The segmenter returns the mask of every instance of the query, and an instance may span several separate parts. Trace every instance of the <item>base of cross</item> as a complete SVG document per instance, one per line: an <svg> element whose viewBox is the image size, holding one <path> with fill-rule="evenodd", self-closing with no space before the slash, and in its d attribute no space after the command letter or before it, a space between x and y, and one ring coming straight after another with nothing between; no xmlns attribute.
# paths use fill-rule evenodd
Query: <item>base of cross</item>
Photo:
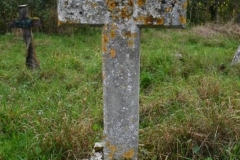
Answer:
<svg viewBox="0 0 240 160"><path fill-rule="evenodd" d="M96 142L93 149L92 155L91 155L90 159L81 159L84 160L103 160L103 146L104 146L103 142Z"/></svg>
<svg viewBox="0 0 240 160"><path fill-rule="evenodd" d="M35 51L33 41L31 37L31 42L27 43L29 42L26 42L27 52L26 61L26 65L28 69L38 69L40 68L40 64L36 56L36 52ZM25 39L27 38L26 36Z"/></svg>

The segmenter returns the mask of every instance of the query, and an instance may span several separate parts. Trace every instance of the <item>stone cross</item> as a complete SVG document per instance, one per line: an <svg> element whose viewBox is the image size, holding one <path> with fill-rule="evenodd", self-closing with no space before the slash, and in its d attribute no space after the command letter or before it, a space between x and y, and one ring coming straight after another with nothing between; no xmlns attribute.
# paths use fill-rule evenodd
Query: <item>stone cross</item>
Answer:
<svg viewBox="0 0 240 160"><path fill-rule="evenodd" d="M235 65L240 62L240 46L238 46L238 48L232 60L231 65Z"/></svg>
<svg viewBox="0 0 240 160"><path fill-rule="evenodd" d="M138 148L139 110L139 91L140 53L140 27L184 28L186 21L186 16L187 0L58 0L58 13L59 25L96 26L103 26L102 34L103 84L104 106L104 160L123 159L129 159L138 160Z"/></svg>
<svg viewBox="0 0 240 160"><path fill-rule="evenodd" d="M27 5L20 5L18 6L19 10L19 19L15 21L9 23L9 27L12 28L21 28L23 33L23 38L27 48L26 66L31 69L39 68L39 63L36 57L36 55L33 42L33 38L32 34L31 27L40 27L41 25L40 21L38 18L34 18L30 19L28 13L28 9Z"/></svg>

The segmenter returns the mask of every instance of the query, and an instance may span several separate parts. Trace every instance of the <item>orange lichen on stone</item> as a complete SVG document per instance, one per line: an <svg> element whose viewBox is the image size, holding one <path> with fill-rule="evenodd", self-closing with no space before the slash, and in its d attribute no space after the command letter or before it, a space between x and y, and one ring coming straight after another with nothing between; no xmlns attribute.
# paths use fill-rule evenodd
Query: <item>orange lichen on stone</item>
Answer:
<svg viewBox="0 0 240 160"><path fill-rule="evenodd" d="M114 38L116 37L116 30L118 30L119 29L117 25L116 24L112 24L110 27L110 30L109 37L113 39Z"/></svg>
<svg viewBox="0 0 240 160"><path fill-rule="evenodd" d="M129 0L128 3L128 5L132 7L133 5L133 0Z"/></svg>
<svg viewBox="0 0 240 160"><path fill-rule="evenodd" d="M161 25L164 24L164 18L160 18L156 20L157 24L157 25Z"/></svg>
<svg viewBox="0 0 240 160"><path fill-rule="evenodd" d="M111 38L115 38L116 34L115 36L115 30L111 30L110 34L111 36Z"/></svg>
<svg viewBox="0 0 240 160"><path fill-rule="evenodd" d="M115 151L116 153L117 147L113 145L111 145L108 141L106 144L107 148L108 147L110 152L108 156L109 159L113 159L114 157Z"/></svg>
<svg viewBox="0 0 240 160"><path fill-rule="evenodd" d="M149 16L148 16L143 20L145 20L145 24L153 24L153 16L151 15Z"/></svg>
<svg viewBox="0 0 240 160"><path fill-rule="evenodd" d="M91 7L97 7L97 4L95 3L90 4L93 6Z"/></svg>
<svg viewBox="0 0 240 160"><path fill-rule="evenodd" d="M187 1L185 1L182 6L183 9L186 9L188 4L187 5Z"/></svg>
<svg viewBox="0 0 240 160"><path fill-rule="evenodd" d="M103 33L102 36L102 50L105 54L107 52L107 48L108 38L107 34Z"/></svg>
<svg viewBox="0 0 240 160"><path fill-rule="evenodd" d="M172 10L172 8L165 8L164 11L167 12L171 12Z"/></svg>
<svg viewBox="0 0 240 160"><path fill-rule="evenodd" d="M128 38L132 36L130 35L132 35L130 31L127 31L123 33L123 36Z"/></svg>
<svg viewBox="0 0 240 160"><path fill-rule="evenodd" d="M111 27L111 28L115 30L119 29L119 28L116 24L112 24Z"/></svg>
<svg viewBox="0 0 240 160"><path fill-rule="evenodd" d="M121 17L124 18L128 18L127 9L126 5L121 11Z"/></svg>
<svg viewBox="0 0 240 160"><path fill-rule="evenodd" d="M128 18L129 19L132 14L132 10L131 13L129 13L128 8L125 6L121 11L121 17L124 18Z"/></svg>
<svg viewBox="0 0 240 160"><path fill-rule="evenodd" d="M112 50L111 48L110 53L111 58L115 58L116 56L116 52L113 48Z"/></svg>
<svg viewBox="0 0 240 160"><path fill-rule="evenodd" d="M107 52L107 48L106 45L103 44L102 46L102 50L105 54Z"/></svg>
<svg viewBox="0 0 240 160"><path fill-rule="evenodd" d="M106 34L103 34L102 38L103 36L103 43L108 43L108 38Z"/></svg>
<svg viewBox="0 0 240 160"><path fill-rule="evenodd" d="M147 16L140 16L134 19L136 22L144 23L146 25L163 25L165 21L164 17L157 18L153 18L153 16L151 15Z"/></svg>
<svg viewBox="0 0 240 160"><path fill-rule="evenodd" d="M137 33L135 32L131 33L130 31L127 31L124 36L130 38L137 37Z"/></svg>
<svg viewBox="0 0 240 160"><path fill-rule="evenodd" d="M114 1L116 0L106 0L107 5L109 10L112 11L116 8L117 4L118 3Z"/></svg>
<svg viewBox="0 0 240 160"><path fill-rule="evenodd" d="M179 19L180 23L182 24L186 24L186 18L184 16L180 16Z"/></svg>
<svg viewBox="0 0 240 160"><path fill-rule="evenodd" d="M137 3L139 7L142 7L146 2L146 0L137 0Z"/></svg>
<svg viewBox="0 0 240 160"><path fill-rule="evenodd" d="M128 42L128 46L131 47L133 46L133 40L129 40Z"/></svg>
<svg viewBox="0 0 240 160"><path fill-rule="evenodd" d="M128 40L128 45L129 47L133 47L134 43L133 39L129 39L131 40Z"/></svg>
<svg viewBox="0 0 240 160"><path fill-rule="evenodd" d="M137 22L141 22L141 23L145 22L145 17L143 16L137 16L139 17L134 17L134 21Z"/></svg>
<svg viewBox="0 0 240 160"><path fill-rule="evenodd" d="M134 151L135 150L131 149L130 150L126 152L123 156L123 158L128 159L132 159L134 155Z"/></svg>

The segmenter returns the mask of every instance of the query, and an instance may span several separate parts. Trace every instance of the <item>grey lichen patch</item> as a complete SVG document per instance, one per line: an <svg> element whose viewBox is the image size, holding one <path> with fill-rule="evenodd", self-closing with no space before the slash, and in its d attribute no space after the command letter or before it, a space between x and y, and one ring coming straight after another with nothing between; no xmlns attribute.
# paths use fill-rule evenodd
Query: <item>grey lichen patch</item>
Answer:
<svg viewBox="0 0 240 160"><path fill-rule="evenodd" d="M106 17L108 17L107 7L105 1L103 0L59 0L58 3L58 14L59 24L69 24L96 25L102 25L105 23Z"/></svg>
<svg viewBox="0 0 240 160"><path fill-rule="evenodd" d="M135 156L134 149L129 149L128 151L124 153L123 158L126 159L133 159L134 154Z"/></svg>
<svg viewBox="0 0 240 160"><path fill-rule="evenodd" d="M144 27L145 26L156 26L175 27L183 27L186 23L186 14L187 0L154 0L156 1L148 0L137 0L137 5L135 5L133 16L137 24Z"/></svg>
<svg viewBox="0 0 240 160"><path fill-rule="evenodd" d="M114 156L117 150L117 147L114 145L110 144L110 142L106 142L105 146L109 151L109 153L106 159L113 160L114 158Z"/></svg>
<svg viewBox="0 0 240 160"><path fill-rule="evenodd" d="M116 56L116 52L113 48L112 50L111 48L110 53L111 58L115 58Z"/></svg>

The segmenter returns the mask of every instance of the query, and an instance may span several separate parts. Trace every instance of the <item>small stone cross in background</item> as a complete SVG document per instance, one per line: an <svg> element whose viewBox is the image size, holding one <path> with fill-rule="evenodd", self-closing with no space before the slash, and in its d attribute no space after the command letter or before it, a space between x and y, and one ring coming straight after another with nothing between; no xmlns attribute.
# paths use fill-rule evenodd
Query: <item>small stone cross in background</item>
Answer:
<svg viewBox="0 0 240 160"><path fill-rule="evenodd" d="M240 61L240 46L238 46L238 48L232 60L231 65L235 65L239 63Z"/></svg>
<svg viewBox="0 0 240 160"><path fill-rule="evenodd" d="M38 18L34 18L30 19L28 13L28 9L27 5L20 5L18 6L19 10L19 19L15 21L9 23L9 27L12 28L20 28L22 29L24 41L26 45L27 50L26 65L27 67L31 69L35 69L40 67L38 60L37 60L33 42L33 37L31 29L31 27L40 27L41 25L40 21Z"/></svg>
<svg viewBox="0 0 240 160"><path fill-rule="evenodd" d="M59 25L94 26L103 26L102 35L103 76L104 111L104 160L111 160L130 159L137 160L138 151L139 109L139 83L140 61L140 27L147 27L180 28L184 28L186 21L186 16L187 0L58 0L58 11Z"/></svg>

